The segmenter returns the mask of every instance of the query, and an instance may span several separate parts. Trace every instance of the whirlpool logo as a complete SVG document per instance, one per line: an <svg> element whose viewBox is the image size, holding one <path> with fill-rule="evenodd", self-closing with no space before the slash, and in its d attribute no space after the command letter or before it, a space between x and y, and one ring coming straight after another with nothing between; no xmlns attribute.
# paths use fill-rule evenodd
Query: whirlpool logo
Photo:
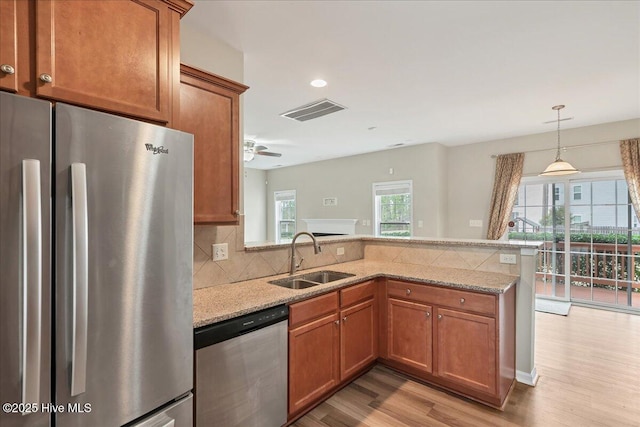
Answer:
<svg viewBox="0 0 640 427"><path fill-rule="evenodd" d="M154 155L159 154L168 154L169 150L168 149L163 147L164 146L157 147L151 144L145 144L146 149L147 151L151 151Z"/></svg>

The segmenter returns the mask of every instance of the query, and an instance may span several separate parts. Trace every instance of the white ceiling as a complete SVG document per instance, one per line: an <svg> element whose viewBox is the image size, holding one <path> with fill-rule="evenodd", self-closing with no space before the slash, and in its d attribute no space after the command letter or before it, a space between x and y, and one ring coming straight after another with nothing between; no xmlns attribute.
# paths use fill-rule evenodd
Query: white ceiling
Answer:
<svg viewBox="0 0 640 427"><path fill-rule="evenodd" d="M181 24L194 27L245 53L245 84L251 86L244 96L244 136L283 154L280 158L258 156L244 167L267 169L387 149L394 144L417 144L433 142L451 146L556 130L554 124L542 124L557 117L551 106L566 104L561 116L575 119L561 123L563 129L640 117L640 2L634 1L308 1L198 1ZM349 109L303 123L280 117L281 112L327 97ZM320 89L309 86L310 80L324 78L329 85Z"/></svg>

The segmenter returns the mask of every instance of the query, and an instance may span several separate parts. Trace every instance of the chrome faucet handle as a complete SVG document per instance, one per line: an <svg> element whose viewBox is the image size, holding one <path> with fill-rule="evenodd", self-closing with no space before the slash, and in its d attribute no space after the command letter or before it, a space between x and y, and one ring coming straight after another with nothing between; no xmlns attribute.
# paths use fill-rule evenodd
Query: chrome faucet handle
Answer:
<svg viewBox="0 0 640 427"><path fill-rule="evenodd" d="M304 259L301 255L300 258L299 262L297 262L295 266L297 270L299 268L304 260Z"/></svg>

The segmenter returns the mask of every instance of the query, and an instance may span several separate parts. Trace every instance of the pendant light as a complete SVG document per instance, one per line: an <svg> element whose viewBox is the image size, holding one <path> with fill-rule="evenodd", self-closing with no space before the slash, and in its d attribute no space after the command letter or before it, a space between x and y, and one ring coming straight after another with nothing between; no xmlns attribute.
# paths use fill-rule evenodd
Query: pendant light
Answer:
<svg viewBox="0 0 640 427"><path fill-rule="evenodd" d="M564 105L557 105L551 108L557 111L557 150L556 157L555 161L550 164L539 176L555 176L568 175L578 173L580 173L580 171L573 167L569 162L563 161L560 157L560 110L564 108Z"/></svg>

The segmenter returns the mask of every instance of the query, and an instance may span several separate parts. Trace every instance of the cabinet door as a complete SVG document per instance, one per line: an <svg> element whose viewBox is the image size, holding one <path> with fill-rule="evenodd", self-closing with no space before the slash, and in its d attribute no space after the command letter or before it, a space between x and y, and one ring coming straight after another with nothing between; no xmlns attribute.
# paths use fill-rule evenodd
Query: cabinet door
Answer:
<svg viewBox="0 0 640 427"><path fill-rule="evenodd" d="M16 70L18 68L17 59L17 42L18 38L17 29L17 0L4 0L0 2L0 89L17 92L18 88Z"/></svg>
<svg viewBox="0 0 640 427"><path fill-rule="evenodd" d="M292 414L314 402L326 392L339 384L339 325L338 314L334 313L289 331L289 414Z"/></svg>
<svg viewBox="0 0 640 427"><path fill-rule="evenodd" d="M340 312L341 322L340 348L341 360L341 373L340 378L343 380L375 360L377 358L376 351L376 335L377 335L375 318L374 299L369 300L355 305Z"/></svg>
<svg viewBox="0 0 640 427"><path fill-rule="evenodd" d="M388 336L387 344L388 348L388 359L399 362L409 367L428 373L432 373L432 324L431 317L432 307L427 305L389 298L387 304L387 310L388 320L387 324Z"/></svg>
<svg viewBox="0 0 640 427"><path fill-rule="evenodd" d="M239 195L239 94L246 90L246 86L235 83L182 64L181 69L180 104L180 116L179 129L194 134L194 223L238 223Z"/></svg>
<svg viewBox="0 0 640 427"><path fill-rule="evenodd" d="M167 5L159 0L102 1L86 0L52 0L36 2L36 66L35 75L37 96L63 101L166 123L170 116L170 77L172 61L179 59L171 57L172 27L171 12Z"/></svg>
<svg viewBox="0 0 640 427"><path fill-rule="evenodd" d="M437 349L437 376L470 388L490 394L495 394L496 390L496 326L493 318L450 310L437 308L437 339L436 343Z"/></svg>

